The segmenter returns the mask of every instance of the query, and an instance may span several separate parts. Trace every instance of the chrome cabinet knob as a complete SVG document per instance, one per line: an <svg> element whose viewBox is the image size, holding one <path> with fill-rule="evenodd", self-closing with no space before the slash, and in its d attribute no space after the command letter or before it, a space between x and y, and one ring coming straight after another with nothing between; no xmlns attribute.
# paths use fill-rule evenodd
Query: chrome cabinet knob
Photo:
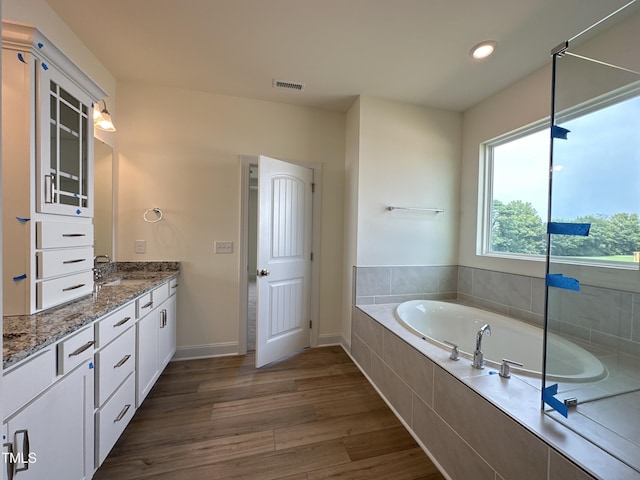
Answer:
<svg viewBox="0 0 640 480"><path fill-rule="evenodd" d="M267 276L271 275L270 274L269 270L265 269L261 269L258 273L258 275L262 277Z"/></svg>

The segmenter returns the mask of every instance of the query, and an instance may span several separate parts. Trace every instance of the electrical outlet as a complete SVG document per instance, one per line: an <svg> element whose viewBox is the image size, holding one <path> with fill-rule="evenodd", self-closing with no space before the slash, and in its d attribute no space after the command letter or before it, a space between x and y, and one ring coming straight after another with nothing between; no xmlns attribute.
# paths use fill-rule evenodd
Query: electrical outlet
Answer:
<svg viewBox="0 0 640 480"><path fill-rule="evenodd" d="M231 241L215 241L215 254L229 254L233 253L233 242Z"/></svg>
<svg viewBox="0 0 640 480"><path fill-rule="evenodd" d="M135 243L135 253L138 254L142 254L146 253L146 240L136 240Z"/></svg>

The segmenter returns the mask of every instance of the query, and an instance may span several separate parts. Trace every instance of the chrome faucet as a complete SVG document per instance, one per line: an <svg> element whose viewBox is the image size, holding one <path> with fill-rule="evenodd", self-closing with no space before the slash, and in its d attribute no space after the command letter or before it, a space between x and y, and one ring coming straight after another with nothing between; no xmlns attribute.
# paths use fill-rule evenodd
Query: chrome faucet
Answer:
<svg viewBox="0 0 640 480"><path fill-rule="evenodd" d="M479 369L483 369L484 365L482 349L482 339L484 334L491 335L491 329L489 324L484 324L477 333L476 338L476 345L474 353L472 367Z"/></svg>
<svg viewBox="0 0 640 480"><path fill-rule="evenodd" d="M99 255L95 256L93 260L94 264L94 268L99 263L110 263L110 261L111 261L109 256L105 254L101 255ZM98 262L99 259L106 259L106 262Z"/></svg>
<svg viewBox="0 0 640 480"><path fill-rule="evenodd" d="M94 257L93 261L94 265L93 267L93 271L94 283L102 278L103 273L98 267L98 263L107 264L111 262L111 261L109 256L105 254L101 255L98 255ZM97 261L100 259L106 259L106 262L101 262Z"/></svg>

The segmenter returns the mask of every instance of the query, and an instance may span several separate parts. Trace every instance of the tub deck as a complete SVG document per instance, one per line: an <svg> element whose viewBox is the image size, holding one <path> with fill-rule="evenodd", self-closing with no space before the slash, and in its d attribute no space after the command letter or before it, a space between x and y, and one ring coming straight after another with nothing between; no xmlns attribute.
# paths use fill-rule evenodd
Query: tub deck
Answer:
<svg viewBox="0 0 640 480"><path fill-rule="evenodd" d="M356 362L404 421L406 425L453 478L465 478L462 474L455 476L452 469L465 469L459 450L452 459L447 449L440 448L438 443L445 443L449 428L458 433L450 437L451 447L463 437L465 441L457 447L470 453L469 461L477 473L488 464L505 478L568 478L565 473L587 471L595 478L613 478L640 479L640 446L620 437L591 421L590 425L616 455L609 453L558 422L554 413L541 411L541 379L515 374L509 379L502 379L491 367L480 370L472 368L468 360L452 361L449 352L416 336L396 320L394 311L397 304L354 306L351 351ZM508 439L513 457L510 462L504 459L505 455L486 443L488 436L495 431L501 431L501 445ZM422 361L432 373L408 371L394 358L407 354ZM421 422L426 419L447 423L436 444L429 440L434 424L425 432ZM532 464L530 474L521 477L529 456L544 465L546 470L535 473L538 463ZM408 404L395 391L410 387ZM524 446L522 464L517 464L518 445ZM411 376L422 375L416 382Z"/></svg>

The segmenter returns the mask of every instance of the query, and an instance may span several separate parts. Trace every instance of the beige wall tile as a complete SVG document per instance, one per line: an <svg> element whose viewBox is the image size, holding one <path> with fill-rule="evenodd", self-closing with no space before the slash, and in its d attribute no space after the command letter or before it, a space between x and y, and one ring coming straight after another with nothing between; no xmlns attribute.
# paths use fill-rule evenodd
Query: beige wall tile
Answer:
<svg viewBox="0 0 640 480"><path fill-rule="evenodd" d="M363 312L354 306L353 311L353 333L358 336L377 355L382 356L383 346L383 337L384 327Z"/></svg>
<svg viewBox="0 0 640 480"><path fill-rule="evenodd" d="M369 375L371 371L371 358L372 354L371 351L363 341L356 335L352 335L351 342L351 353L353 357L360 367Z"/></svg>
<svg viewBox="0 0 640 480"><path fill-rule="evenodd" d="M411 421L412 399L412 393L408 385L395 373L377 356L373 354L372 359L371 372L370 376L376 385L404 420L409 424Z"/></svg>
<svg viewBox="0 0 640 480"><path fill-rule="evenodd" d="M464 480L468 479L481 480L495 480L495 471L480 457L427 405L418 397L414 395L413 410L413 430L449 476L455 480Z"/></svg>
<svg viewBox="0 0 640 480"><path fill-rule="evenodd" d="M539 440L497 408L489 403L458 380L440 368L435 368L434 411L457 432L498 472L506 478L510 478L538 480L546 478L549 447Z"/></svg>
<svg viewBox="0 0 640 480"><path fill-rule="evenodd" d="M384 341L383 358L393 371L401 377L427 404L431 405L433 396L433 380L434 364L429 359L389 331L385 329L384 336Z"/></svg>
<svg viewBox="0 0 640 480"><path fill-rule="evenodd" d="M548 480L586 480L595 479L593 477L559 454L551 449L550 454L549 475Z"/></svg>

